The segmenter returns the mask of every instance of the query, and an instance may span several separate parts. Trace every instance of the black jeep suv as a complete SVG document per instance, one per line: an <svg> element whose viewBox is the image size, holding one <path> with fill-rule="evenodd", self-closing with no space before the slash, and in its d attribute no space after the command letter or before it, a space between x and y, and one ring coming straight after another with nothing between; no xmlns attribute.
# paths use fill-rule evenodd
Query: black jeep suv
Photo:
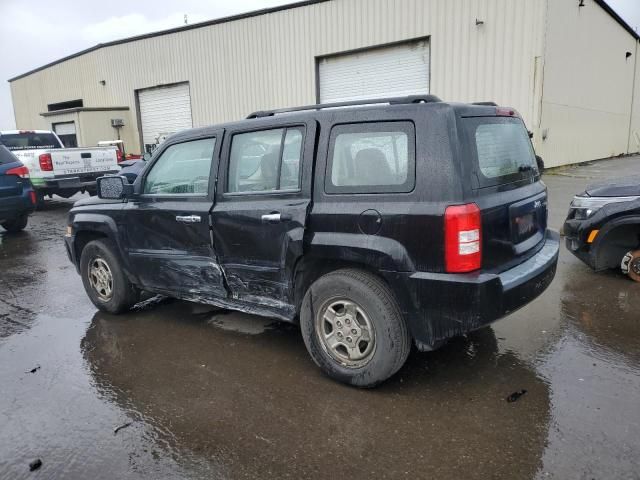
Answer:
<svg viewBox="0 0 640 480"><path fill-rule="evenodd" d="M547 195L526 128L515 111L490 104L453 104L428 96L366 101L322 105L255 113L240 122L185 131L167 138L132 185L119 175L99 179L99 198L79 201L70 212L66 242L69 255L81 275L89 297L99 309L114 313L126 311L146 291L300 323L303 337L312 359L333 378L357 386L373 386L392 376L406 361L412 342L422 351L436 348L449 338L485 326L528 303L544 291L555 275L559 244L558 235L547 230Z"/></svg>

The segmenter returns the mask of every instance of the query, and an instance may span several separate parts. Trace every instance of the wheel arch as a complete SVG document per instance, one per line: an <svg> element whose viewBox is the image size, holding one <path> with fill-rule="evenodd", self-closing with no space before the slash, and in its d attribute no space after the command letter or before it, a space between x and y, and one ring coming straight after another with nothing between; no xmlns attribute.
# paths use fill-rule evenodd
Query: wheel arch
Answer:
<svg viewBox="0 0 640 480"><path fill-rule="evenodd" d="M74 240L73 245L74 255L76 266L79 269L82 252L88 243L94 240L105 239L110 241L114 244L116 251L115 253L122 263L123 270L131 283L137 284L137 278L132 274L127 262L127 258L124 254L122 243L115 220L111 217L106 215L91 213L79 213L74 216L73 222Z"/></svg>
<svg viewBox="0 0 640 480"><path fill-rule="evenodd" d="M329 257L313 255L305 255L298 260L294 268L292 284L294 288L295 313L299 316L304 297L313 283L323 276L334 271L349 268L362 270L373 275L382 280L385 285L390 289L396 300L409 329L411 335L414 339L414 326L412 321L415 317L413 309L413 301L410 295L408 287L405 283L405 276L394 271L381 270L363 260L347 259L340 257Z"/></svg>
<svg viewBox="0 0 640 480"><path fill-rule="evenodd" d="M97 231L91 230L83 230L76 232L74 241L75 261L77 265L75 266L79 266L81 256L84 249L89 242L100 239L108 239L108 237L105 233Z"/></svg>
<svg viewBox="0 0 640 480"><path fill-rule="evenodd" d="M632 217L625 217L611 221L602 228L593 247L593 254L595 269L596 271L619 267L622 259L625 254L631 250L637 249L640 245L640 216L634 216Z"/></svg>

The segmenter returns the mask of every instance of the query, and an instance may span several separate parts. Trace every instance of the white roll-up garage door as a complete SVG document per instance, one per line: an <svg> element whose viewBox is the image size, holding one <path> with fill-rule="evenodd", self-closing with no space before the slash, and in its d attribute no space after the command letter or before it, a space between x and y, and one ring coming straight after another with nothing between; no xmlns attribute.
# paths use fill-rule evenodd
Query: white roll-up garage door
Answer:
<svg viewBox="0 0 640 480"><path fill-rule="evenodd" d="M139 90L138 95L143 142L146 145L154 145L168 135L192 127L190 92L188 83L180 83L182 84Z"/></svg>
<svg viewBox="0 0 640 480"><path fill-rule="evenodd" d="M62 123L57 123L53 125L55 133L60 136L61 135L76 135L76 131L75 122L64 122Z"/></svg>
<svg viewBox="0 0 640 480"><path fill-rule="evenodd" d="M430 52L428 39L394 46L378 48L320 59L319 66L320 101L324 103L354 100L424 94L429 93Z"/></svg>

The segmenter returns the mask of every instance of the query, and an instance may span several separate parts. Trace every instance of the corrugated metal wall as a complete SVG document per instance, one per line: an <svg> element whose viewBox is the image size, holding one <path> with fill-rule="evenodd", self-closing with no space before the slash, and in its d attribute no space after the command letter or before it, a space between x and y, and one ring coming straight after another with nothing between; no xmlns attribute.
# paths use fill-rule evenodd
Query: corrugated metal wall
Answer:
<svg viewBox="0 0 640 480"><path fill-rule="evenodd" d="M45 125L41 115L50 103L82 98L85 106L98 107L127 105L135 112L135 90L160 85L189 81L194 127L237 119L255 110L312 103L316 101L316 57L429 36L431 52L431 92L449 101L493 100L517 108L530 126L538 114L534 92L540 88L540 59L543 53L546 0L334 0L317 4L108 47L69 60L13 82L12 89L18 128L33 128ZM476 26L476 19L485 23Z"/></svg>
<svg viewBox="0 0 640 480"><path fill-rule="evenodd" d="M628 153L634 77L637 59L636 52L636 40L593 0L586 0L583 7L570 0L550 0L548 13L547 46L545 57L544 88L540 126L536 133L536 147L548 167L613 156ZM632 151L638 151L637 144L631 144ZM631 56L627 58L626 52L632 52ZM636 118L636 130L640 127Z"/></svg>
<svg viewBox="0 0 640 480"><path fill-rule="evenodd" d="M632 109L632 116L629 129L628 152L640 152L640 60L637 55L640 55L640 41L636 45L636 49L633 55L635 59L635 67L633 96Z"/></svg>

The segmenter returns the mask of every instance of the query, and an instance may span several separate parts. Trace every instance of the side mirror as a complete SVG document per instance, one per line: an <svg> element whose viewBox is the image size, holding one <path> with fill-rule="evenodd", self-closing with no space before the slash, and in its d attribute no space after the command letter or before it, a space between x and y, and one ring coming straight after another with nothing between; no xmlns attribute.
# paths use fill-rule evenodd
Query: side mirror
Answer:
<svg viewBox="0 0 640 480"><path fill-rule="evenodd" d="M543 173L545 168L543 159L538 155L536 155L536 160L539 172L540 172L541 175Z"/></svg>
<svg viewBox="0 0 640 480"><path fill-rule="evenodd" d="M104 199L114 199L114 200L127 198L132 194L132 189L125 177L121 176L105 176L97 178L97 194L99 198Z"/></svg>

